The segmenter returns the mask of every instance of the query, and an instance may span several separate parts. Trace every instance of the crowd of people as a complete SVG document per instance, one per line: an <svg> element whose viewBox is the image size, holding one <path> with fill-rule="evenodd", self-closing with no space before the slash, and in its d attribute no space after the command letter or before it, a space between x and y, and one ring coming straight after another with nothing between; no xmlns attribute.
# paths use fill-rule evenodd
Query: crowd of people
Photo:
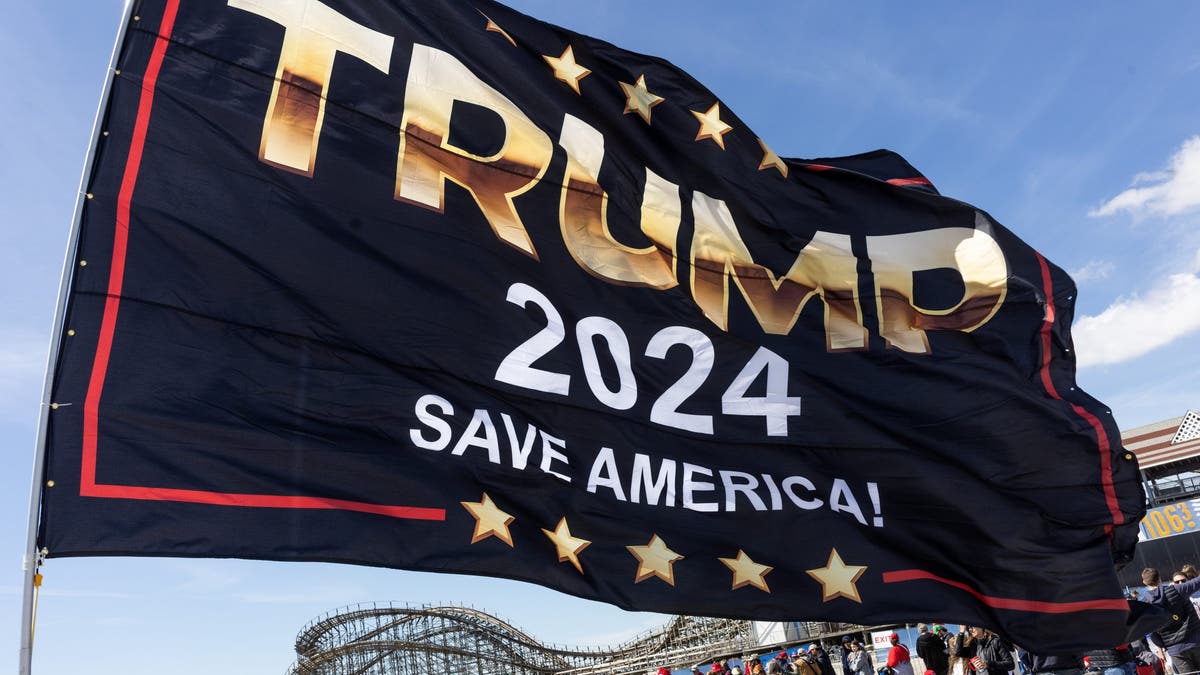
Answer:
<svg viewBox="0 0 1200 675"><path fill-rule="evenodd" d="M694 665L691 670L694 675L698 673L724 675L770 675L787 673L798 675L837 675L829 656L820 644L813 644L806 647L796 647L791 652L784 650L770 657L745 656L740 659L740 663L731 663L727 660L715 661L709 666ZM656 675L670 675L671 671L666 668L659 668ZM865 675L876 675L873 671L868 670Z"/></svg>
<svg viewBox="0 0 1200 675"><path fill-rule="evenodd" d="M942 624L919 624L915 650L926 675L1055 675L1200 675L1200 596L1200 572L1192 565L1185 565L1166 582L1157 569L1148 568L1142 572L1143 593L1130 592L1128 597L1161 607L1172 620L1142 641L1076 654L1035 654L1013 645L984 627L964 626L955 634ZM692 674L715 675L916 675L912 655L897 633L892 633L885 663L876 664L868 647L850 634L842 637L840 652L841 670L836 673L829 655L819 642L766 657L746 656L731 665L728 661L715 661L710 665L692 666ZM657 675L670 675L671 670L659 667Z"/></svg>

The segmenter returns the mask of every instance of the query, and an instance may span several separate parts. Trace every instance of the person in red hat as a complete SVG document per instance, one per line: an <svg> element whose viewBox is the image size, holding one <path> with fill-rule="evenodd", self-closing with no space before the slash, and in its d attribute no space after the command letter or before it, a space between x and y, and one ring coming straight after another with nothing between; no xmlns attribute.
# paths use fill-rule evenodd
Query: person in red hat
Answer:
<svg viewBox="0 0 1200 675"><path fill-rule="evenodd" d="M659 667L657 670L657 675L670 675L670 672L668 668L664 667Z"/></svg>
<svg viewBox="0 0 1200 675"><path fill-rule="evenodd" d="M895 631L889 636L889 640L892 646L888 654L887 663L887 667L893 670L896 675L915 675L909 651L907 647L900 643L900 636Z"/></svg>

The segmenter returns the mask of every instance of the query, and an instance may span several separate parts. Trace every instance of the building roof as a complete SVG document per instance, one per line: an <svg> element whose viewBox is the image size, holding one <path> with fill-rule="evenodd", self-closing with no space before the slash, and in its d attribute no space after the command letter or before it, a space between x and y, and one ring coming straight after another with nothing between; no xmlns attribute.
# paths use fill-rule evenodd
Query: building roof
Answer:
<svg viewBox="0 0 1200 675"><path fill-rule="evenodd" d="M1147 469L1191 458L1200 455L1200 413L1191 410L1185 415L1121 432L1123 445L1137 456L1140 468Z"/></svg>

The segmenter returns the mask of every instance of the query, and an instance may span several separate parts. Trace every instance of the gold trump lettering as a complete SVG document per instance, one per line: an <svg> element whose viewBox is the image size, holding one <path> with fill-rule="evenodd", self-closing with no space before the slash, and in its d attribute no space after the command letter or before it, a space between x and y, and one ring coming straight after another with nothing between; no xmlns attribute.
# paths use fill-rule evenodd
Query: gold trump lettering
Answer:
<svg viewBox="0 0 1200 675"><path fill-rule="evenodd" d="M509 99L486 83L452 54L414 43L407 77L396 167L394 199L442 213L445 208L445 180L468 190L498 239L537 260L537 252L513 200L539 183L551 163L554 145L549 136ZM715 326L728 332L731 279L764 333L789 335L806 304L815 297L823 303L826 349L831 352L864 350L869 342L859 295L858 263L848 235L816 231L786 272L778 274L754 260L726 203L699 191L692 191L694 232L690 245L690 290L694 302ZM889 347L913 354L930 354L928 330L974 331L988 322L1002 306L1007 290L1007 263L986 216L977 212L975 227L945 227L924 231L866 237L866 251L872 267L880 334ZM387 74L394 38L363 27L316 0L228 0L228 5L266 17L286 27L275 85L265 118L259 158L266 163L311 177L314 170L327 89L336 53L349 53ZM605 153L603 134L583 121L565 113L558 143L567 154L558 212L562 241L573 259L586 273L610 283L663 290L676 287L676 241L682 219L680 187L646 168L639 227L651 244L640 248L617 241L609 227L609 195L598 182ZM483 157L448 141L455 101L487 108L501 120L504 137L499 150ZM922 271L952 269L963 280L963 294L949 307L921 307L916 300L915 279Z"/></svg>
<svg viewBox="0 0 1200 675"><path fill-rule="evenodd" d="M283 169L311 177L314 170L328 89L335 57L338 52L352 54L387 75L395 38L364 27L316 0L228 0L229 6L259 15L284 26L285 32L271 97L264 123L259 152L260 160Z"/></svg>
<svg viewBox="0 0 1200 675"><path fill-rule="evenodd" d="M414 48L406 87L395 193L395 199L443 212L445 199L445 179L452 180L470 192L495 233L501 240L536 259L537 253L512 199L534 187L547 169L553 150L551 139L508 99L478 78L453 55L417 43ZM476 155L448 143L453 105L456 100L479 105L497 113L504 122L505 140L499 151L486 157Z"/></svg>
<svg viewBox="0 0 1200 675"><path fill-rule="evenodd" d="M754 262L725 203L697 190L692 201L695 228L691 249L692 297L708 319L723 330L728 330L729 278L733 279L763 330L768 333L787 335L791 330L808 299L819 296L824 302L827 349L833 351L864 349L867 345L867 337L858 300L856 259L852 252L850 236L818 232L800 252L792 266L781 278L770 270Z"/></svg>
<svg viewBox="0 0 1200 675"><path fill-rule="evenodd" d="M666 289L677 285L674 271L676 238L681 218L679 187L647 169L641 216L641 229L653 243L644 248L634 248L618 242L611 233L607 222L608 194L600 187L598 177L604 154L603 138L600 132L569 114L565 116L559 143L568 154L560 206L560 223L563 240L574 260L586 271L596 277L612 283Z"/></svg>
<svg viewBox="0 0 1200 675"><path fill-rule="evenodd" d="M1005 257L999 245L988 233L991 225L982 213L976 212L976 228L951 227L911 233L867 237L867 251L873 268L881 335L890 346L906 352L922 354L931 353L926 330L947 330L970 332L986 324L999 309L1006 295L1008 271ZM945 309L922 308L916 304L913 283L916 272L950 268L961 276L964 287L963 295L953 306Z"/></svg>

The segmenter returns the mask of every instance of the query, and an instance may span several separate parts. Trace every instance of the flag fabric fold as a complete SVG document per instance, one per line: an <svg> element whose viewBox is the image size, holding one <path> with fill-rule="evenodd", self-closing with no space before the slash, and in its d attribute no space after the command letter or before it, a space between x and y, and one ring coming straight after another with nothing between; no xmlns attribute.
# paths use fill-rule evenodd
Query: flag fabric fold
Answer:
<svg viewBox="0 0 1200 675"><path fill-rule="evenodd" d="M142 0L124 45L89 188L54 392L39 543L54 556L135 555L311 560L511 577L633 609L763 619L834 619L869 624L925 618L990 626L1033 651L1048 653L1123 643L1128 613L1112 564L1130 558L1144 504L1135 457L1124 450L1110 411L1075 386L1070 324L1076 289L1068 276L982 210L944 196L901 156L884 150L835 159L785 159L714 94L670 63L537 21L493 2L363 2L359 0Z"/></svg>

